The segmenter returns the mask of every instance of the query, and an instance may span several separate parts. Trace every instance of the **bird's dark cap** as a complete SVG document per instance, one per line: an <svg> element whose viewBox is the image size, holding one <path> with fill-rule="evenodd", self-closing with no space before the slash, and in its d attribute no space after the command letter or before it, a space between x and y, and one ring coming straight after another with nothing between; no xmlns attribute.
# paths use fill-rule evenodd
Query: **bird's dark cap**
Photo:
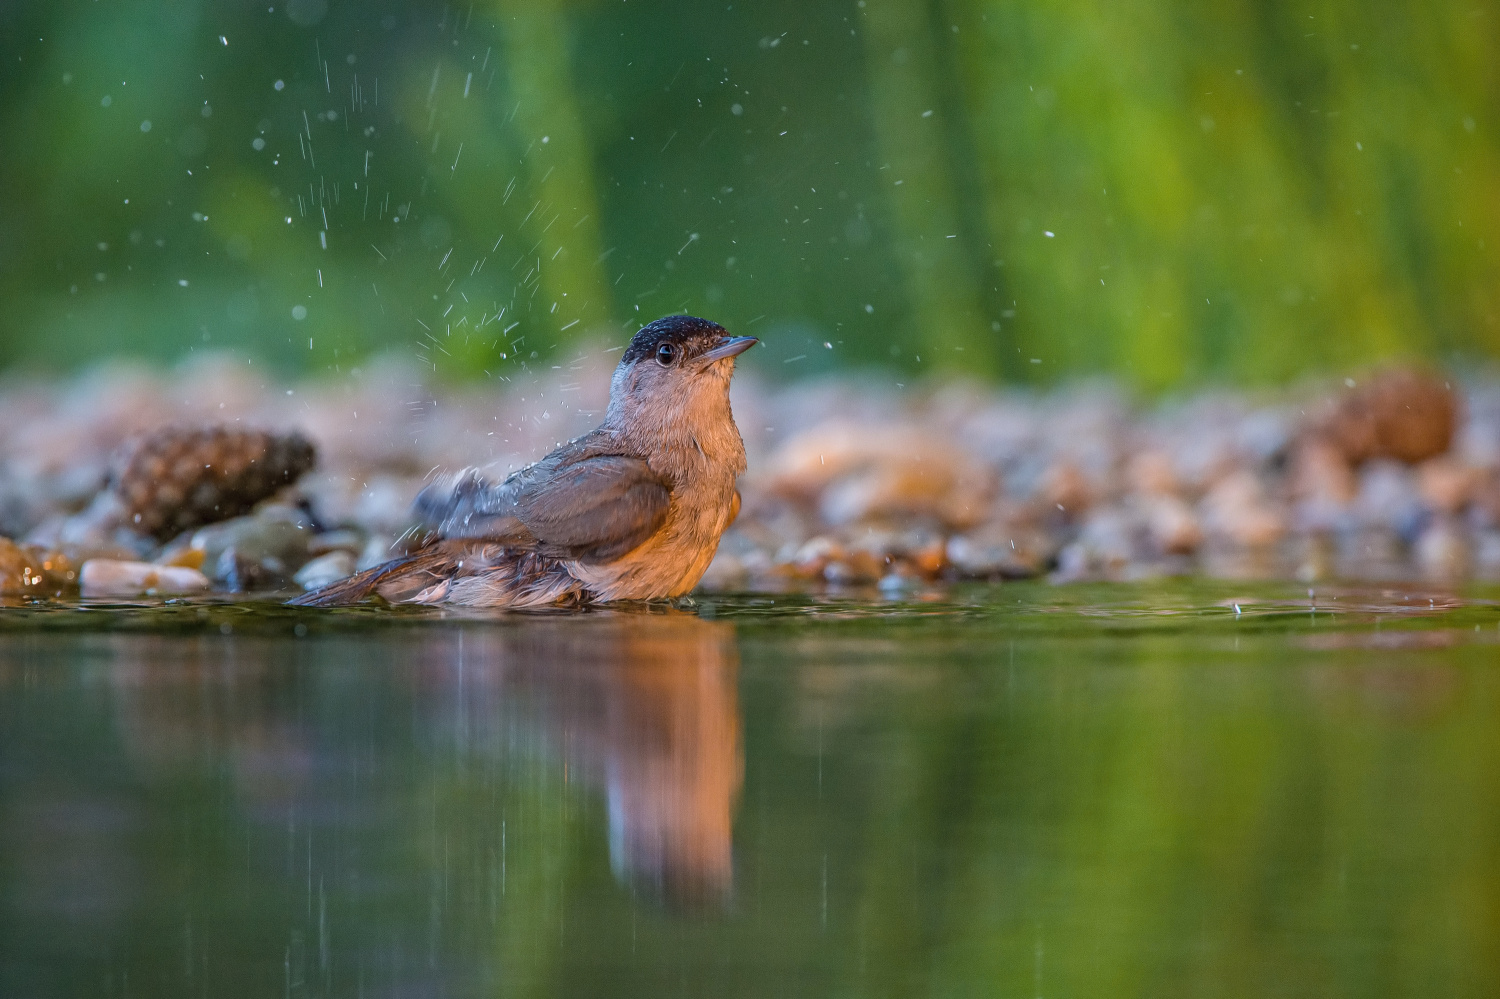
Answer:
<svg viewBox="0 0 1500 999"><path fill-rule="evenodd" d="M622 362L627 364L655 356L659 345L669 342L676 344L687 358L693 358L712 350L731 335L721 326L709 320L685 315L676 315L655 320L636 333L622 356Z"/></svg>

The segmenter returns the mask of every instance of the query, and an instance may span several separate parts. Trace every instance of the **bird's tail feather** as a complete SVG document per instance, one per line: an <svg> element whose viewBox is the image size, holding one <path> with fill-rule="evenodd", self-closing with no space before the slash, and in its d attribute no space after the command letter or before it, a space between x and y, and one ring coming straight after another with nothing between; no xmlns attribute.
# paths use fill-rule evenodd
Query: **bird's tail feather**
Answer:
<svg viewBox="0 0 1500 999"><path fill-rule="evenodd" d="M395 588L416 593L430 585L440 574L439 570L452 561L452 554L441 549L429 548L422 551L396 558L288 601L288 605L322 607L345 606L363 601L378 591Z"/></svg>

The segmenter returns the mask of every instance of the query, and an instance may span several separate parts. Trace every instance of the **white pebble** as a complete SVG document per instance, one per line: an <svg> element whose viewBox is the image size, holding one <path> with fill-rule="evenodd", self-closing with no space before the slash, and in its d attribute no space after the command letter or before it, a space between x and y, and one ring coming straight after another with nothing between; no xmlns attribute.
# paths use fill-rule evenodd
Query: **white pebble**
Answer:
<svg viewBox="0 0 1500 999"><path fill-rule="evenodd" d="M354 555L347 551L337 550L313 559L304 565L294 576L294 580L306 590L317 589L354 574L356 562Z"/></svg>
<svg viewBox="0 0 1500 999"><path fill-rule="evenodd" d="M161 566L143 562L122 561L109 559L91 559L83 564L80 575L81 594L86 597L126 597L144 595L178 595L208 591L211 583L204 574L195 569L176 566Z"/></svg>

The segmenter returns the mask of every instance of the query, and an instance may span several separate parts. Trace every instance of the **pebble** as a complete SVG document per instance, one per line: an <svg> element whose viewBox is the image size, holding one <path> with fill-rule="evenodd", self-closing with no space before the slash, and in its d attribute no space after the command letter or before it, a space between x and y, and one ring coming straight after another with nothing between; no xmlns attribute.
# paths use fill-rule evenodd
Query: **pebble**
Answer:
<svg viewBox="0 0 1500 999"><path fill-rule="evenodd" d="M313 536L309 539L308 552L316 556L338 551L344 551L356 554L362 551L367 540L364 534L357 530L347 528L330 530Z"/></svg>
<svg viewBox="0 0 1500 999"><path fill-rule="evenodd" d="M1098 577L1113 579L1124 578L1129 568L1143 561L1138 541L1142 526L1138 518L1122 506L1102 507L1091 513L1082 525L1076 540L1065 548L1059 557L1058 575L1063 579Z"/></svg>
<svg viewBox="0 0 1500 999"><path fill-rule="evenodd" d="M252 514L198 529L191 537L190 549L201 554L203 569L220 588L230 592L279 589L310 559L309 546L314 533L310 519L298 509L281 505L265 505Z"/></svg>
<svg viewBox="0 0 1500 999"><path fill-rule="evenodd" d="M353 554L345 550L335 550L315 558L308 562L295 573L293 580L305 590L317 589L349 576L355 572L356 560Z"/></svg>
<svg viewBox="0 0 1500 999"><path fill-rule="evenodd" d="M396 548L394 539L390 536L379 534L374 534L369 538L360 552L356 562L356 567L359 572L369 569L388 561L400 554Z"/></svg>
<svg viewBox="0 0 1500 999"><path fill-rule="evenodd" d="M54 597L64 595L78 587L76 563L64 553L34 545L21 545L8 538L0 537L0 596Z"/></svg>
<svg viewBox="0 0 1500 999"><path fill-rule="evenodd" d="M80 575L82 596L89 597L177 596L206 592L212 587L207 576L195 569L178 566L164 566L151 563L105 559L93 559L83 564Z"/></svg>
<svg viewBox="0 0 1500 999"><path fill-rule="evenodd" d="M1360 473L1358 492L1352 508L1359 527L1386 531L1409 543L1420 533L1431 513L1418 488L1417 476L1409 466L1389 459L1369 462Z"/></svg>
<svg viewBox="0 0 1500 999"><path fill-rule="evenodd" d="M1149 497L1143 502L1147 533L1154 551L1163 555L1192 555L1203 541L1203 532L1198 515L1188 503L1179 496L1168 493Z"/></svg>
<svg viewBox="0 0 1500 999"><path fill-rule="evenodd" d="M1480 486L1480 476L1478 470L1450 456L1442 456L1429 460L1418 468L1418 491L1421 499L1428 508L1441 514L1457 514L1468 505Z"/></svg>
<svg viewBox="0 0 1500 999"><path fill-rule="evenodd" d="M29 595L37 590L41 582L42 569L33 551L24 548L8 538L0 538L0 595L7 596Z"/></svg>
<svg viewBox="0 0 1500 999"><path fill-rule="evenodd" d="M1468 533L1456 518L1446 515L1438 517L1423 530L1414 545L1414 555L1422 576L1434 582L1447 583L1464 580L1470 574L1472 541Z"/></svg>
<svg viewBox="0 0 1500 999"><path fill-rule="evenodd" d="M771 491L806 500L816 495L814 506L825 522L834 525L858 524L881 520L900 522L914 519L938 522L954 528L977 524L993 495L993 472L968 459L959 448L909 427L860 425L837 420L795 436L769 457L765 486Z"/></svg>
<svg viewBox="0 0 1500 999"><path fill-rule="evenodd" d="M844 586L873 583L880 579L885 571L884 560L873 552L862 550L847 552L842 558L831 560L823 567L822 578L829 583Z"/></svg>
<svg viewBox="0 0 1500 999"><path fill-rule="evenodd" d="M1286 529L1285 518L1271 501L1261 480L1250 469L1239 469L1218 482L1205 496L1202 502L1204 532L1235 548L1247 549L1266 548L1281 539Z"/></svg>
<svg viewBox="0 0 1500 999"><path fill-rule="evenodd" d="M785 557L777 559L789 574L807 579L821 578L826 568L844 557L844 547L829 536L817 536L789 552L782 552Z"/></svg>
<svg viewBox="0 0 1500 999"><path fill-rule="evenodd" d="M13 541L8 538L0 538L0 595L13 595L25 592L30 578L30 560L26 552Z"/></svg>
<svg viewBox="0 0 1500 999"><path fill-rule="evenodd" d="M1001 575L1015 563L1015 552L1004 541L961 535L956 535L948 539L945 548L946 559L964 577L981 579Z"/></svg>

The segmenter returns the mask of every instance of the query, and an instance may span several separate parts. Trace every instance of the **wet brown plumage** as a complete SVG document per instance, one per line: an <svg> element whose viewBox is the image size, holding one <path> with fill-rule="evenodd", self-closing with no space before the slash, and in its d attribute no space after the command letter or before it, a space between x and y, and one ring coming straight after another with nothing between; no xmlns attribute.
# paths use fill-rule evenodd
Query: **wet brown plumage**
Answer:
<svg viewBox="0 0 1500 999"><path fill-rule="evenodd" d="M432 539L419 550L292 601L296 604L326 606L357 602L376 592L394 601L520 607L580 601L672 597L688 592L700 580L739 504L734 480L745 468L744 446L730 412L728 390L735 357L757 341L729 335L717 323L676 315L656 321L635 334L614 375L605 423L496 484L472 468L428 487L418 498L415 512Z"/></svg>

